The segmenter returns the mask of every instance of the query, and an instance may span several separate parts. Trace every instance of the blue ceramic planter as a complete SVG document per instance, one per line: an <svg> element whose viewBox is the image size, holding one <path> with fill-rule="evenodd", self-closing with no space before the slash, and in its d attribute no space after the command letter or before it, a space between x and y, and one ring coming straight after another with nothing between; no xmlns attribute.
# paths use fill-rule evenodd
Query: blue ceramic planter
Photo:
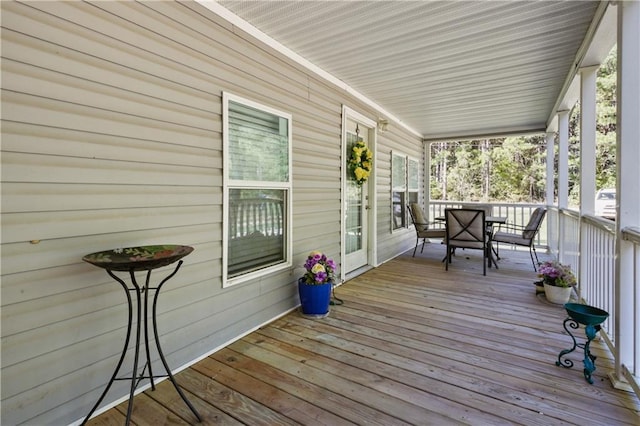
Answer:
<svg viewBox="0 0 640 426"><path fill-rule="evenodd" d="M305 315L321 317L328 315L329 309L332 286L332 282L316 285L305 284L303 277L298 280L298 287L302 313Z"/></svg>

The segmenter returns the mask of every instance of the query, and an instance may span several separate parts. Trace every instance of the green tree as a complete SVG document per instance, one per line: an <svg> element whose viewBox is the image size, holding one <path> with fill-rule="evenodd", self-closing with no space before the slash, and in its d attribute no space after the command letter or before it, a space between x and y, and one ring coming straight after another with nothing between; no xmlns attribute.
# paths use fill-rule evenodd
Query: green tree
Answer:
<svg viewBox="0 0 640 426"><path fill-rule="evenodd" d="M545 153L546 149L544 137L540 135L529 137L514 137L504 139L503 143L494 147L493 151L494 167L492 176L493 180L491 198L495 200L514 202L540 202L544 200L546 178Z"/></svg>
<svg viewBox="0 0 640 426"><path fill-rule="evenodd" d="M482 181L481 164L480 153L474 145L473 141L465 141L457 144L453 156L454 166L448 174L447 191L451 198L458 200L479 200L481 192L481 186L477 183Z"/></svg>
<svg viewBox="0 0 640 426"><path fill-rule="evenodd" d="M507 202L522 202L539 203L546 199L546 142L543 134L527 137L519 137L484 140L433 143L431 147L431 199L462 201ZM599 70L596 82L597 86L596 183L598 189L616 186L616 49L614 48ZM569 125L569 200L571 205L579 205L580 151L580 107L578 103L571 113ZM555 170L557 170L558 154L556 150L555 157Z"/></svg>
<svg viewBox="0 0 640 426"><path fill-rule="evenodd" d="M617 60L617 49L614 48L599 69L596 82L597 86L597 105L596 109L597 119L596 150L596 183L597 189L615 187L616 181L616 108L617 74L616 70Z"/></svg>

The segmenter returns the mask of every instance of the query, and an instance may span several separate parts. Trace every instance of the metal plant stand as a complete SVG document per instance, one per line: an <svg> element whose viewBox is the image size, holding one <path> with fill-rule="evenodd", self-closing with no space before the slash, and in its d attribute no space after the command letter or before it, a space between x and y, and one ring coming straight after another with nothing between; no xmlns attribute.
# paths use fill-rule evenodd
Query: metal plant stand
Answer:
<svg viewBox="0 0 640 426"><path fill-rule="evenodd" d="M569 358L561 359L566 355L572 352L578 347L584 349L584 357L583 362L584 366L583 373L586 380L593 385L592 373L596 370L595 364L596 356L591 354L589 347L592 340L594 339L601 328L600 324L608 318L609 314L605 311L591 306L574 303L568 303L564 305L569 317L564 320L563 326L573 341L573 348L562 350L559 354L556 363L557 366L562 366L566 368L571 368L574 364ZM587 339L586 343L579 344L569 328L575 330L579 328L580 324L585 325L585 332Z"/></svg>
<svg viewBox="0 0 640 426"><path fill-rule="evenodd" d="M128 303L128 325L123 350L115 370L102 394L82 423L84 425L99 406L115 380L131 380L131 385L126 420L126 426L130 423L133 405L134 391L143 379L150 379L151 390L155 390L154 378L165 377L169 379L182 399L200 422L202 418L183 393L173 376L161 348L157 327L156 314L157 300L161 287L176 274L184 261L180 260L174 270L155 287L149 287L150 278L152 270L175 262L193 251L193 247L176 245L160 245L125 248L95 253L84 256L83 260L106 270L109 275L122 286L126 294ZM136 329L136 339L132 375L128 377L117 377L126 354L132 331L134 304L131 296L131 292L135 293L136 299L135 305L137 314ZM162 375L153 375L149 344L148 311L148 301L150 290L154 290L151 319L156 348L166 373ZM142 324L144 324L144 335L146 362L140 372L138 367ZM112 271L125 271L129 273L133 287L129 287L122 279L115 275ZM141 287L136 280L135 271L147 271L145 284Z"/></svg>

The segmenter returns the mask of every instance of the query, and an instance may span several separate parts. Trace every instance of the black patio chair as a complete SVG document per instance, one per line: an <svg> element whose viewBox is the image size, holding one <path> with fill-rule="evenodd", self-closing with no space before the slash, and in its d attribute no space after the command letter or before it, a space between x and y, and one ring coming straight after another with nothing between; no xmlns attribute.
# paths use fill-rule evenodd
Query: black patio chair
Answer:
<svg viewBox="0 0 640 426"><path fill-rule="evenodd" d="M476 209L445 209L446 235L447 252L445 269L448 270L449 263L451 263L453 251L457 248L470 249L479 249L483 251L483 275L486 275L486 268L488 261L492 261L490 247L488 247L488 236L486 230L485 211Z"/></svg>
<svg viewBox="0 0 640 426"><path fill-rule="evenodd" d="M538 257L535 248L535 238L538 233L547 210L543 207L538 207L533 212L526 226L520 226L513 224L501 224L492 237L492 241L496 243L496 252L499 260L499 243L503 243L522 246L529 247L530 255L533 265L535 271L537 271Z"/></svg>
<svg viewBox="0 0 640 426"><path fill-rule="evenodd" d="M409 210L416 232L416 243L413 254L414 257L421 238L422 240L421 254L422 253L426 239L433 238L439 238L444 239L447 231L443 228L429 228L435 223L429 223L421 207L416 203L409 203Z"/></svg>

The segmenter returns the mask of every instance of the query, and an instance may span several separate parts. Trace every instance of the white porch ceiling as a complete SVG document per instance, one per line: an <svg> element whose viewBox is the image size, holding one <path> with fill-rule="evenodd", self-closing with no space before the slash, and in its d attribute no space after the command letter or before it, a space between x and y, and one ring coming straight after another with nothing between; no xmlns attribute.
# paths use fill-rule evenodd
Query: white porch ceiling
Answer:
<svg viewBox="0 0 640 426"><path fill-rule="evenodd" d="M346 84L383 109L382 117L400 122L426 139L464 138L476 136L543 131L569 84L578 62L584 54L583 40L595 31L594 16L597 20L603 9L598 1L243 1L219 0L219 4L284 46Z"/></svg>

